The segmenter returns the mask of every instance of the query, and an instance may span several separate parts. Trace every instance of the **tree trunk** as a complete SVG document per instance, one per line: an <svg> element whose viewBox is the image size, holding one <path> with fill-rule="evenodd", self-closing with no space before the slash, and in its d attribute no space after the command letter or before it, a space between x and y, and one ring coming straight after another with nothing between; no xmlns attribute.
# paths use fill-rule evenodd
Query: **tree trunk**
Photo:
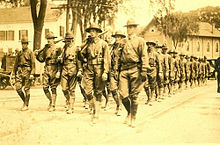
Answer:
<svg viewBox="0 0 220 145"><path fill-rule="evenodd" d="M30 0L31 8L32 19L34 27L34 35L33 50L38 49L42 48L41 47L41 39L42 31L44 23L44 19L45 17L47 5L47 0L40 0L40 7L39 12L37 12L37 8L38 0Z"/></svg>

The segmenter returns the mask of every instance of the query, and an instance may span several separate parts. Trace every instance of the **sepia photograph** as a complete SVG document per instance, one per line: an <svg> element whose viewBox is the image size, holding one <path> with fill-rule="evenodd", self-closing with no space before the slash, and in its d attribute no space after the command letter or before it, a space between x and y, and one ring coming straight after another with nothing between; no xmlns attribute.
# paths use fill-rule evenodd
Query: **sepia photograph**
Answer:
<svg viewBox="0 0 220 145"><path fill-rule="evenodd" d="M0 0L0 145L216 145L220 144L220 0Z"/></svg>

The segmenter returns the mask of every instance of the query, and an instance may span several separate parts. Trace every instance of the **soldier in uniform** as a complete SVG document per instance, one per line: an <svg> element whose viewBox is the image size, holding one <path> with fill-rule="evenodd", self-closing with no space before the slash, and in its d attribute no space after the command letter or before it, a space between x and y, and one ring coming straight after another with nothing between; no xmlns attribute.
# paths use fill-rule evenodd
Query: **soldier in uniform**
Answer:
<svg viewBox="0 0 220 145"><path fill-rule="evenodd" d="M99 35L102 31L98 25L96 24L91 24L91 26L85 30L89 33L91 37L87 40L87 44L81 52L81 55L85 58L86 64L87 65L84 70L83 75L82 82L84 90L90 104L91 115L92 123L96 123L96 119L98 119L101 105L101 101L102 93L104 89L105 85L105 83L107 80L109 70L110 60L110 55L108 46L107 42L102 39L98 38Z"/></svg>
<svg viewBox="0 0 220 145"><path fill-rule="evenodd" d="M133 19L129 19L127 22L127 25L124 26L127 27L127 31L128 37L126 40L124 47L122 50L122 54L120 59L120 63L121 67L120 66L119 87L119 93L122 99L122 103L127 111L127 116L124 123L128 124L129 120L130 122L129 126L134 127L137 125L135 123L138 106L138 95L139 93L142 89L147 76L148 61L147 52L146 46L143 38L136 36L137 29L138 23L137 25Z"/></svg>
<svg viewBox="0 0 220 145"><path fill-rule="evenodd" d="M180 54L179 67L180 73L179 86L180 92L183 88L183 84L185 84L186 77L185 70L186 61L185 60L185 54L181 53Z"/></svg>
<svg viewBox="0 0 220 145"><path fill-rule="evenodd" d="M162 51L162 46L156 46L157 50L155 51L158 53L157 58L157 63L156 67L157 65L157 69L156 82L157 80L156 87L156 96L158 102L160 98L161 100L163 89L163 66L164 68L163 63L163 55L161 51Z"/></svg>
<svg viewBox="0 0 220 145"><path fill-rule="evenodd" d="M176 55L177 52L173 50L171 50L167 53L170 54L169 63L169 96L174 95L174 89L175 79L175 75L177 70L176 69L176 64L175 60L174 55Z"/></svg>
<svg viewBox="0 0 220 145"><path fill-rule="evenodd" d="M158 65L159 65L159 61L158 54L155 50L156 43L155 43L151 41L152 42L146 42L146 44L148 47L147 52L148 56L148 60L150 69L148 69L147 75L148 81L147 79L144 85L144 88L148 98L146 103L144 104L150 104L148 105L152 106L152 99L154 99L157 83L156 79L158 70L157 68L159 68Z"/></svg>
<svg viewBox="0 0 220 145"><path fill-rule="evenodd" d="M207 84L207 82L210 72L210 65L208 61L207 62L207 58L208 57L204 56L205 68L205 84Z"/></svg>
<svg viewBox="0 0 220 145"><path fill-rule="evenodd" d="M23 111L29 110L28 109L30 96L30 92L31 80L32 79L34 78L35 68L35 61L33 52L28 48L28 44L29 42L27 38L28 37L23 37L21 41L22 47L22 49L16 56L14 67L15 81L16 90L18 94L24 103L22 108L20 109ZM24 88L24 93L22 90L23 86Z"/></svg>
<svg viewBox="0 0 220 145"><path fill-rule="evenodd" d="M191 63L190 67L191 75L190 79L191 81L191 87L193 88L195 85L196 77L197 65L195 61L195 56L192 55L191 58Z"/></svg>
<svg viewBox="0 0 220 145"><path fill-rule="evenodd" d="M218 57L215 64L215 70L217 73L217 93L220 93L220 57Z"/></svg>
<svg viewBox="0 0 220 145"><path fill-rule="evenodd" d="M61 55L62 51L62 49L56 46L54 40L54 39L58 37L54 36L53 32L49 32L46 37L48 42L49 43L45 45L45 47L40 50L36 50L35 52L36 58L42 62L45 62L43 77L43 89L45 94L49 101L48 111L51 112L55 111L55 105L57 94L56 90L58 85L60 81L60 77L61 67L59 60L58 62L58 57ZM49 90L50 87L52 94L52 96ZM38 59L41 58L42 58L42 60Z"/></svg>
<svg viewBox="0 0 220 145"><path fill-rule="evenodd" d="M174 92L177 93L179 88L180 74L180 63L179 65L180 59L178 55L178 51L176 49L174 53L173 52L174 64L174 71L175 75L174 82Z"/></svg>
<svg viewBox="0 0 220 145"><path fill-rule="evenodd" d="M169 70L170 70L169 66L169 62L170 56L167 52L168 48L166 46L162 46L163 59L162 63L163 63L162 67L163 65L163 80L164 92L164 96L165 96L169 95L167 94L169 89L168 84L169 86Z"/></svg>
<svg viewBox="0 0 220 145"><path fill-rule="evenodd" d="M75 98L75 89L77 81L77 77L82 77L82 67L81 63L78 58L78 51L77 47L74 47L73 42L73 35L71 32L67 32L64 40L65 44L62 54L60 58L63 65L62 65L61 84L63 93L66 98L67 106L67 114L71 114L73 113Z"/></svg>
<svg viewBox="0 0 220 145"><path fill-rule="evenodd" d="M190 58L187 54L186 56L185 59L186 57L186 62L184 68L185 66L185 85L186 87L184 88L189 88L190 78L191 75L190 66L191 65Z"/></svg>
<svg viewBox="0 0 220 145"><path fill-rule="evenodd" d="M119 63L119 59L121 56L121 51L123 47L123 40L126 36L120 31L116 31L114 35L111 36L115 38L115 41L112 47L111 53L111 60L110 77L110 89L113 97L117 105L115 114L118 116L120 116L120 110L121 100L119 96L118 95L118 90L119 72L120 72L119 67L120 69Z"/></svg>

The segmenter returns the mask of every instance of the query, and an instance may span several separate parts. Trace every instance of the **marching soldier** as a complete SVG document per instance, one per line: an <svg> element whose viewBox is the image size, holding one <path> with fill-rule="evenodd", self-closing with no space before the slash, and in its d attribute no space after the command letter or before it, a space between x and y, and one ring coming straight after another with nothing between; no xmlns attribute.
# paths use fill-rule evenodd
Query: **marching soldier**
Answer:
<svg viewBox="0 0 220 145"><path fill-rule="evenodd" d="M147 51L143 38L136 36L137 29L138 23L137 25L133 19L128 19L126 27L127 27L127 31L128 37L124 46L120 60L120 65L121 65L120 69L119 84L119 93L122 99L122 102L124 106L127 111L127 116L124 123L128 123L130 120L130 125L131 127L135 127L135 123L138 106L138 95L141 90L142 90L144 83L146 80L148 64Z"/></svg>
<svg viewBox="0 0 220 145"><path fill-rule="evenodd" d="M146 44L148 47L147 51L148 57L149 66L150 68L147 73L148 79L148 81L147 79L144 85L144 88L148 98L146 104L145 102L146 106L148 103L151 107L152 105L152 99L154 99L156 88L157 83L156 79L158 70L157 70L159 63L158 63L159 61L158 54L155 50L156 43L152 42L146 42Z"/></svg>
<svg viewBox="0 0 220 145"><path fill-rule="evenodd" d="M168 88L169 82L169 70L170 70L169 66L169 62L170 56L167 52L168 48L166 46L162 46L163 60L163 66L162 64L163 68L163 79L164 93L165 96L169 94L166 93L168 93L169 87Z"/></svg>
<svg viewBox="0 0 220 145"><path fill-rule="evenodd" d="M210 65L208 61L207 62L207 58L208 57L204 56L205 68L205 84L207 84L207 82L210 72Z"/></svg>
<svg viewBox="0 0 220 145"><path fill-rule="evenodd" d="M28 44L29 42L27 38L28 37L23 37L21 41L22 47L22 49L16 56L14 67L15 81L16 90L18 94L24 103L22 108L20 109L23 111L29 110L28 109L30 96L30 92L31 80L32 79L34 78L35 68L35 61L33 52L28 48ZM24 88L24 93L22 90L23 86Z"/></svg>
<svg viewBox="0 0 220 145"><path fill-rule="evenodd" d="M175 50L174 54L173 52L174 64L174 69L175 67L174 71L175 75L174 84L174 92L177 93L178 91L179 86L177 85L179 85L180 77L180 65L179 64L180 60L179 59L177 50Z"/></svg>
<svg viewBox="0 0 220 145"><path fill-rule="evenodd" d="M163 88L163 66L164 68L163 63L163 56L161 50L162 52L162 47L160 46L155 47L157 48L157 52L158 56L157 54L158 60L157 58L157 63L156 67L157 65L157 69L156 82L157 80L156 87L156 94L157 100L158 102L160 98L161 100Z"/></svg>
<svg viewBox="0 0 220 145"><path fill-rule="evenodd" d="M106 42L98 37L99 35L102 31L98 25L94 24L93 24L88 28L87 27L86 32L90 33L90 37L87 41L86 46L81 51L82 56L83 56L87 66L86 66L84 71L83 74L82 82L84 90L90 104L91 113L92 117L92 123L96 123L96 119L98 119L101 105L101 101L102 93L104 89L106 80L107 80L109 69L110 59L110 55L108 45Z"/></svg>
<svg viewBox="0 0 220 145"><path fill-rule="evenodd" d="M67 114L72 114L74 110L75 94L75 89L77 81L77 77L82 77L82 67L81 63L78 59L78 50L73 44L73 34L69 32L67 32L65 38L64 43L65 41L65 45L60 59L63 65L62 67L61 84L63 93L66 98L67 106Z"/></svg>
<svg viewBox="0 0 220 145"><path fill-rule="evenodd" d="M180 53L179 68L180 72L179 87L180 91L181 91L183 87L183 82L184 84L186 79L185 68L186 62L184 57L186 56L182 53Z"/></svg>
<svg viewBox="0 0 220 145"><path fill-rule="evenodd" d="M176 68L176 64L174 56L175 54L176 56L177 52L173 50L171 50L167 53L171 55L171 57L169 59L169 69L170 67L169 72L169 82L170 80L169 85L169 96L174 95L174 90L175 80L176 70L177 72Z"/></svg>
<svg viewBox="0 0 220 145"><path fill-rule="evenodd" d="M44 45L46 46L40 50L36 50L35 53L37 59L41 62L45 62L43 77L43 89L45 94L49 101L48 111L51 112L55 111L55 105L57 94L56 90L60 80L60 74L61 68L60 63L58 60L58 56L60 56L62 52L61 48L57 47L55 44L54 39L57 38L52 32L49 32L46 38L47 38L48 44ZM52 96L49 90L50 87L52 94Z"/></svg>
<svg viewBox="0 0 220 145"><path fill-rule="evenodd" d="M191 65L190 58L187 54L186 56L185 59L186 57L185 70L185 84L186 88L189 88L190 78L191 75L190 66Z"/></svg>
<svg viewBox="0 0 220 145"><path fill-rule="evenodd" d="M197 85L198 87L198 83L199 71L199 66L198 57L195 56L194 58L195 60L195 81L194 79L195 83L194 81L196 87Z"/></svg>
<svg viewBox="0 0 220 145"><path fill-rule="evenodd" d="M217 93L220 93L220 57L218 57L218 59L216 61L215 65L215 69L217 73Z"/></svg>
<svg viewBox="0 0 220 145"><path fill-rule="evenodd" d="M121 51L123 47L123 40L126 36L120 31L116 31L114 35L111 36L115 38L115 42L112 47L111 54L111 60L110 77L110 89L113 97L117 105L115 114L118 116L120 116L120 110L121 100L119 96L118 95L118 90L119 72L120 72L119 68L120 68L119 64L119 60L121 56Z"/></svg>
<svg viewBox="0 0 220 145"><path fill-rule="evenodd" d="M191 59L191 63L190 67L191 75L190 79L191 81L191 87L193 88L195 86L196 76L195 78L197 66L195 60L195 58L192 54Z"/></svg>

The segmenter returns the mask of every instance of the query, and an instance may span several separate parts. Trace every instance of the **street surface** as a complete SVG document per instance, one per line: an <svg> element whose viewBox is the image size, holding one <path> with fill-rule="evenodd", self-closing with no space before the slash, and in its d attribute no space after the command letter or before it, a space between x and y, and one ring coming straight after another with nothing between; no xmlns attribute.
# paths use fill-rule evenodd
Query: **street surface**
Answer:
<svg viewBox="0 0 220 145"><path fill-rule="evenodd" d="M73 145L86 145L95 144L102 145L109 144L113 145L117 144L121 145L148 144L205 144L209 143L216 144L220 144L220 94L216 93L216 80L211 80L207 83L209 85L181 91L172 97L168 97L164 100L160 102L154 102L152 106L145 105L146 96L143 90L140 94L139 101L139 105L137 117L137 127L133 128L129 127L123 123L126 113L124 108L122 108L122 116L116 116L114 112L116 105L111 97L109 103L107 110L101 110L100 117L96 125L91 125L90 121L90 117L87 110L83 108L83 98L77 86L76 94L75 111L73 115L67 115L64 108L65 100L60 87L58 89L58 94L56 111L51 113L47 111L48 101L44 95L42 88L39 87L31 89L31 95L29 111L23 112L18 110L22 107L22 101L18 97L15 90L11 90L9 89L0 91L0 145Z"/></svg>

